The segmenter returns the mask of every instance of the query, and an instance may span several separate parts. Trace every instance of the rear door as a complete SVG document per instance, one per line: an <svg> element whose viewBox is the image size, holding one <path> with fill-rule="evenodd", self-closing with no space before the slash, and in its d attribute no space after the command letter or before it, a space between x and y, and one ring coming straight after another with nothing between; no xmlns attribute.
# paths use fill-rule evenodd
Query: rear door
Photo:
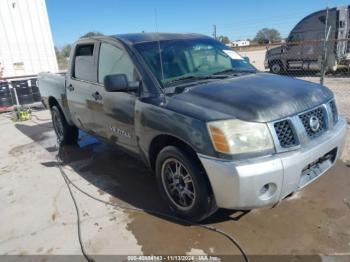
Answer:
<svg viewBox="0 0 350 262"><path fill-rule="evenodd" d="M135 102L138 96L135 92L107 92L103 85L104 76L112 74L125 74L129 81L136 81L140 79L133 63L127 52L122 46L115 42L102 42L99 47L99 56L97 70L98 80L98 84L96 87L96 91L99 96L101 105L102 107L100 111L96 111L96 121L98 133L103 136L126 149L133 152L137 152L137 145L134 126L135 110Z"/></svg>
<svg viewBox="0 0 350 262"><path fill-rule="evenodd" d="M72 57L70 74L67 78L67 99L72 118L74 122L78 127L90 132L95 133L96 129L95 120L94 116L96 111L100 110L100 104L97 103L93 95L95 92L95 87L97 80L97 68L96 64L97 60L97 45L94 41L77 44Z"/></svg>

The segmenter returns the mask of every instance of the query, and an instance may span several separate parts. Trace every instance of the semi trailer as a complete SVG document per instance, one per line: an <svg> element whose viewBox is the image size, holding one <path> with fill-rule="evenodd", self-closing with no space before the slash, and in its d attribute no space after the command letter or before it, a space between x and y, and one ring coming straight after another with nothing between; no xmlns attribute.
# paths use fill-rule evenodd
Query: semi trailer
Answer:
<svg viewBox="0 0 350 262"><path fill-rule="evenodd" d="M286 43L280 46L267 50L265 57L265 68L270 70L270 72L278 74L287 71L299 70L308 71L320 71L323 65L325 71L335 71L341 67L349 69L350 59L350 6L343 6L319 11L311 14L302 19L292 30L287 38Z"/></svg>

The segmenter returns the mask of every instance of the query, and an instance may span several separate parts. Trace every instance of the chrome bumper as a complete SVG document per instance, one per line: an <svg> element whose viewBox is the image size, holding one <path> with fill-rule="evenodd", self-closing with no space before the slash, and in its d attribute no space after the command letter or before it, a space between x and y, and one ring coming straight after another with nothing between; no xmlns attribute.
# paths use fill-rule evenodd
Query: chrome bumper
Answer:
<svg viewBox="0 0 350 262"><path fill-rule="evenodd" d="M336 161L341 155L345 143L347 124L344 118L340 117L336 125L330 130L326 132L321 136L311 141L305 146L296 150L253 159L234 161L230 161L208 157L203 155L198 155L208 175L215 197L217 205L222 208L237 209L249 209L272 205L276 203L291 193L305 186L318 178L334 165ZM336 152L335 158L327 164L323 164L317 176L313 176L307 181L303 178L306 167L327 154L333 150Z"/></svg>

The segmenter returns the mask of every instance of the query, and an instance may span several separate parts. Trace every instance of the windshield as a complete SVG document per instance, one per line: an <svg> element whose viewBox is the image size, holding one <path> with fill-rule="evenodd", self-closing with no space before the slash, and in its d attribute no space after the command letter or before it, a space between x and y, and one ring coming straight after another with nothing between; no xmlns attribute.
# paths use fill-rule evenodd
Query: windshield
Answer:
<svg viewBox="0 0 350 262"><path fill-rule="evenodd" d="M167 41L141 43L135 46L156 77L164 86L177 80L184 79L195 80L198 78L217 75L221 73L226 74L234 72L256 72L256 69L247 61L228 47L221 43L213 39L206 39L167 40Z"/></svg>

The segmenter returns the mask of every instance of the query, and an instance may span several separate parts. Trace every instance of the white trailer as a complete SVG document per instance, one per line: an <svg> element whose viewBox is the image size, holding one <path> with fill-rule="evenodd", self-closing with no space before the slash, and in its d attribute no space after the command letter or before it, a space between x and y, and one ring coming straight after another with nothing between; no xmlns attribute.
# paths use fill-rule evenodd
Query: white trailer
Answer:
<svg viewBox="0 0 350 262"><path fill-rule="evenodd" d="M58 67L54 47L51 30L49 22L45 0L0 0L0 78L7 78L31 75L35 75L42 71L51 72L58 72Z"/></svg>

